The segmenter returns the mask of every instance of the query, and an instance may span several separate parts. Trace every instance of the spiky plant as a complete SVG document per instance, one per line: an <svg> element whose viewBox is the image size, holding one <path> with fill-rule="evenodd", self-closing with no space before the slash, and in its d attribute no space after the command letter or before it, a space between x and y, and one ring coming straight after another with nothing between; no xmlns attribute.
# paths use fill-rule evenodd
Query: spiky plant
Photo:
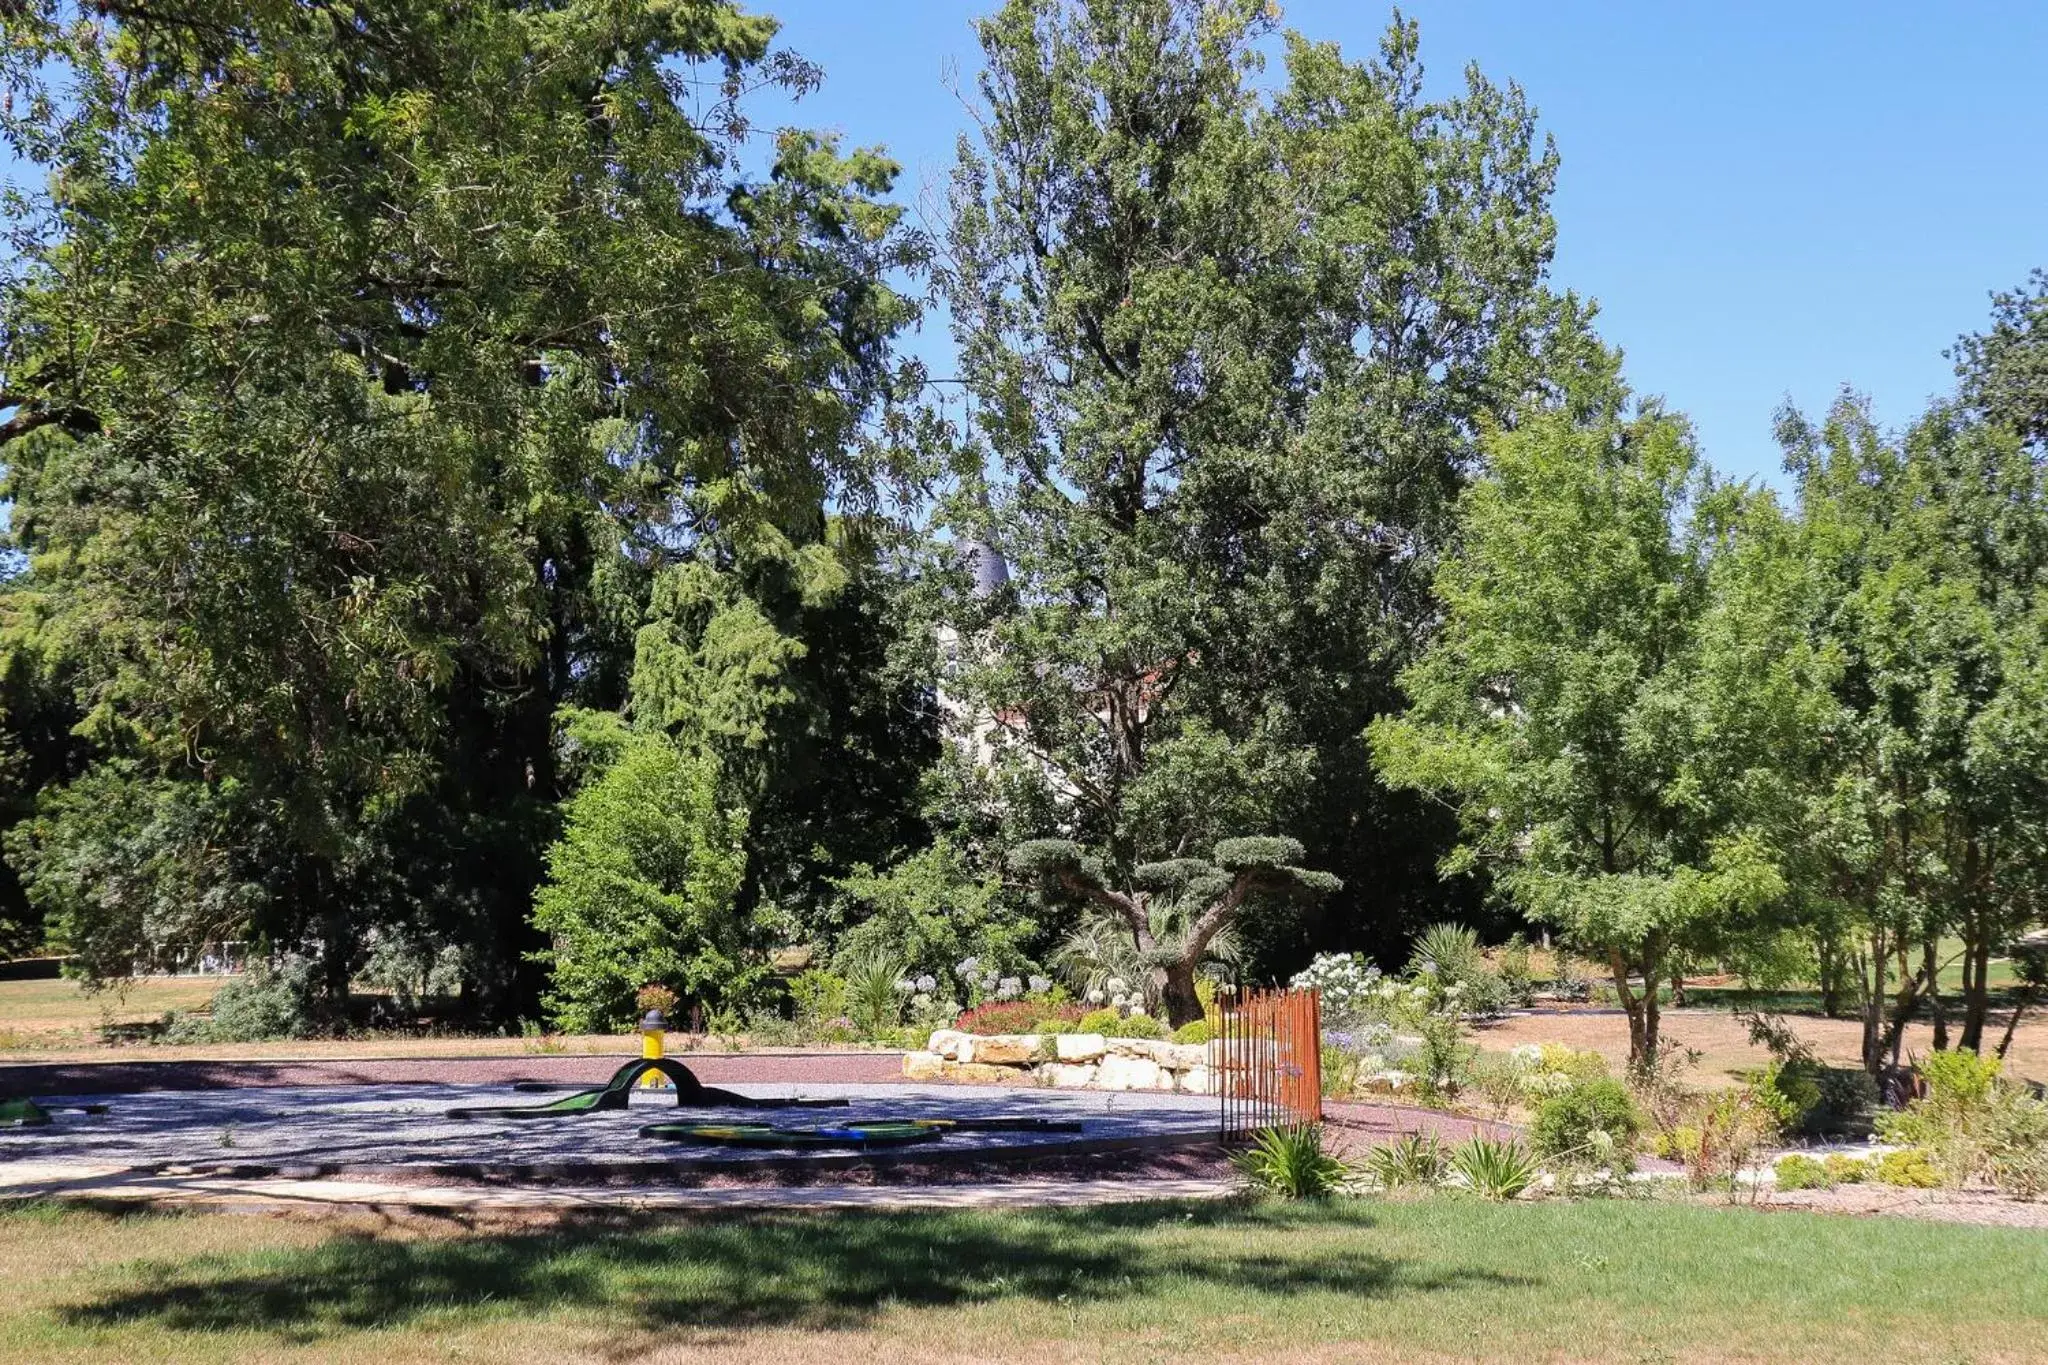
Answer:
<svg viewBox="0 0 2048 1365"><path fill-rule="evenodd" d="M1489 1201L1507 1201L1516 1198L1534 1184L1541 1172L1537 1161L1516 1141L1498 1141L1475 1135L1454 1149L1450 1157L1450 1168L1472 1192Z"/></svg>
<svg viewBox="0 0 2048 1365"><path fill-rule="evenodd" d="M1436 1134L1410 1133L1393 1141L1373 1148L1364 1162L1365 1174L1384 1191L1414 1186L1434 1186L1444 1178L1449 1166L1449 1156Z"/></svg>
<svg viewBox="0 0 2048 1365"><path fill-rule="evenodd" d="M1287 1199L1323 1199L1352 1187L1358 1176L1344 1161L1324 1149L1322 1126L1316 1123L1267 1128L1256 1134L1251 1145L1233 1154L1231 1160L1247 1187L1258 1192Z"/></svg>

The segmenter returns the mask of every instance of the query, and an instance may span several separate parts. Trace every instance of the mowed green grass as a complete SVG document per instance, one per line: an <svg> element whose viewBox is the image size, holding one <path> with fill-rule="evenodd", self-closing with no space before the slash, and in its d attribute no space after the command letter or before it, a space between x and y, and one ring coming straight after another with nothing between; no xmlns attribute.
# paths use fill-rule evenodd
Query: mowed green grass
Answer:
<svg viewBox="0 0 2048 1365"><path fill-rule="evenodd" d="M29 1361L451 1360L996 1361L1514 1360L1995 1362L2048 1359L2048 1236L2038 1232L1628 1201L1500 1206L1439 1197L1415 1202L1343 1201L1326 1207L1153 1204L1069 1211L730 1216L494 1232L221 1215L107 1214L39 1205L0 1214L0 1360Z"/></svg>
<svg viewBox="0 0 2048 1365"><path fill-rule="evenodd" d="M193 1010L209 1004L221 984L222 977L149 977L133 980L124 991L87 992L75 979L0 981L0 1036L14 1035L17 1040L0 1046L73 1045L85 1041L97 1041L99 1031L104 1025L154 1021L170 1010Z"/></svg>

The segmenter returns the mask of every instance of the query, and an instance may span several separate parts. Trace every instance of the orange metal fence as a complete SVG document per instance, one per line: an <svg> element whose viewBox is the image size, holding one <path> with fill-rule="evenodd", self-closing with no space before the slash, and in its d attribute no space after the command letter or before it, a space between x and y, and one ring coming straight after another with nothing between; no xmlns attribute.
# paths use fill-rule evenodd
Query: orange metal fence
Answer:
<svg viewBox="0 0 2048 1365"><path fill-rule="evenodd" d="M1220 1131L1225 1140L1276 1125L1319 1122L1321 1113L1320 1036L1320 994L1312 989L1237 992L1219 999L1215 1077L1220 1103Z"/></svg>

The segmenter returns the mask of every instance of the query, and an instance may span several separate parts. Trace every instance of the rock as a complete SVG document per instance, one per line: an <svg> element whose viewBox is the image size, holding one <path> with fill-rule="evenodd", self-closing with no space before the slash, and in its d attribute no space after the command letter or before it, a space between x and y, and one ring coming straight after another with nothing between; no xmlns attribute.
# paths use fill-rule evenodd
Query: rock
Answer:
<svg viewBox="0 0 2048 1365"><path fill-rule="evenodd" d="M1213 1073L1207 1066L1195 1066L1181 1073L1176 1078L1177 1088L1185 1093L1198 1094L1206 1094L1213 1093Z"/></svg>
<svg viewBox="0 0 2048 1365"><path fill-rule="evenodd" d="M976 1063L954 1063L945 1065L943 1074L945 1079L968 1084L1002 1084L1019 1080L1021 1074L1012 1068Z"/></svg>
<svg viewBox="0 0 2048 1365"><path fill-rule="evenodd" d="M1207 1054L1204 1046L1192 1044L1161 1043L1154 1046L1154 1059L1167 1068L1178 1071L1184 1071L1207 1065Z"/></svg>
<svg viewBox="0 0 2048 1365"><path fill-rule="evenodd" d="M1154 1043L1145 1039L1114 1037L1109 1037L1104 1040L1107 1053L1114 1056L1134 1057L1152 1060Z"/></svg>
<svg viewBox="0 0 2048 1365"><path fill-rule="evenodd" d="M914 1051L905 1054L903 1061L903 1073L906 1079L924 1081L942 1078L948 1064L946 1060L935 1051Z"/></svg>
<svg viewBox="0 0 2048 1365"><path fill-rule="evenodd" d="M964 1050L971 1042L971 1036L961 1031L950 1029L940 1029L933 1032L928 1040L927 1051L954 1062L968 1060Z"/></svg>
<svg viewBox="0 0 2048 1365"><path fill-rule="evenodd" d="M1102 1058L1107 1050L1107 1041L1102 1034L1075 1033L1055 1035L1056 1054L1059 1061L1065 1063L1083 1063L1096 1061Z"/></svg>
<svg viewBox="0 0 2048 1365"><path fill-rule="evenodd" d="M1098 1067L1092 1064L1075 1065L1054 1063L1040 1068L1039 1075L1055 1088L1085 1088L1093 1085L1097 1079Z"/></svg>
<svg viewBox="0 0 2048 1365"><path fill-rule="evenodd" d="M1151 1059L1112 1054L1104 1058L1098 1070L1097 1085L1104 1090L1148 1090L1172 1087L1170 1079Z"/></svg>
<svg viewBox="0 0 2048 1365"><path fill-rule="evenodd" d="M1409 1087L1413 1079L1410 1073L1397 1069L1390 1069L1374 1073L1361 1079L1358 1083L1358 1089L1368 1093L1394 1094Z"/></svg>
<svg viewBox="0 0 2048 1365"><path fill-rule="evenodd" d="M971 1040L972 1058L962 1057L976 1063L1008 1066L1027 1065L1036 1060L1040 1045L1040 1037L1034 1034L977 1037Z"/></svg>

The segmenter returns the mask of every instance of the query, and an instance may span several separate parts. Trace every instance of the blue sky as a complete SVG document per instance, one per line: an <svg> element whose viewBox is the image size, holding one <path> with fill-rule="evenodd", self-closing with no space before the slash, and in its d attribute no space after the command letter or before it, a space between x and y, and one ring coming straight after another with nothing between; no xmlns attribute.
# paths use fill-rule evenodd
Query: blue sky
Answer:
<svg viewBox="0 0 2048 1365"><path fill-rule="evenodd" d="M1988 296L2048 262L2048 5L2035 0L1947 4L1799 0L1795 3L1592 3L1588 0L1422 0L1402 8L1418 21L1433 88L1453 90L1467 60L1525 88L1562 153L1556 281L1601 301L1604 335L1625 349L1631 382L1692 415L1710 459L1728 473L1778 477L1771 414L1784 399L1818 409L1846 382L1871 395L1881 421L1902 423L1951 381L1943 349L1988 318ZM762 111L888 147L905 166L904 197L943 183L964 114L945 77L970 90L977 53L968 22L994 0L755 0L784 21L783 43L825 66L826 87L791 110ZM1371 51L1392 9L1342 0L1285 0L1285 24L1363 56ZM951 348L942 333L917 343L942 374Z"/></svg>

